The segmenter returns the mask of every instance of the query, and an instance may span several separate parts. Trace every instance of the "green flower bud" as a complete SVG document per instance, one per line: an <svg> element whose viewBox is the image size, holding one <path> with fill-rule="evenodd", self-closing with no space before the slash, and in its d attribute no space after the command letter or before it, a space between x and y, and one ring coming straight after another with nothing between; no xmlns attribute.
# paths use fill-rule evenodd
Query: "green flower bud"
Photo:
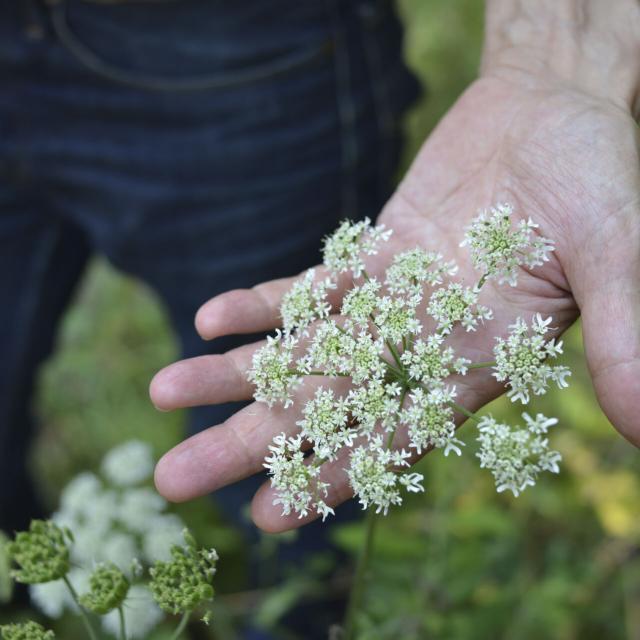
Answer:
<svg viewBox="0 0 640 640"><path fill-rule="evenodd" d="M0 635L3 640L54 640L55 635L52 631L46 630L40 625L34 622L30 621L29 622L20 624L13 624L0 626Z"/></svg>
<svg viewBox="0 0 640 640"><path fill-rule="evenodd" d="M29 531L20 532L16 534L15 540L7 545L7 550L10 557L19 568L11 571L12 577L19 582L27 584L45 583L57 580L65 576L70 569L69 550L67 542L72 540L71 534L68 529L61 528L51 521L32 520Z"/></svg>
<svg viewBox="0 0 640 640"><path fill-rule="evenodd" d="M80 604L85 608L99 615L104 615L117 608L122 605L129 591L130 584L127 578L121 570L114 564L107 565L99 565L90 577L90 591L80 597Z"/></svg>
<svg viewBox="0 0 640 640"><path fill-rule="evenodd" d="M166 612L174 615L189 612L205 601L213 599L214 593L212 583L218 556L215 550L198 549L195 541L189 532L185 530L184 535L186 545L182 547L175 545L171 548L171 561L167 562L159 561L150 569L151 579L149 586L154 598L160 607Z"/></svg>

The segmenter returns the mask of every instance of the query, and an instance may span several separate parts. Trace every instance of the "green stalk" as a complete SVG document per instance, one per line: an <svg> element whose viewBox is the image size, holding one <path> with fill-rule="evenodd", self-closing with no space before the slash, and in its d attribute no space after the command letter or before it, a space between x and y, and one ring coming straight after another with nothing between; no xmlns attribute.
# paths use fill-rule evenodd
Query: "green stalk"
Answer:
<svg viewBox="0 0 640 640"><path fill-rule="evenodd" d="M347 610L344 633L344 640L355 640L355 626L356 616L361 607L369 563L373 547L376 524L378 520L377 515L374 509L370 508L366 516L365 533L365 543L357 563L355 574Z"/></svg>
<svg viewBox="0 0 640 640"><path fill-rule="evenodd" d="M288 371L293 374L298 375L308 375L328 377L350 377L350 374L338 372L339 373L332 374L322 371L316 371L304 372L294 369L289 368Z"/></svg>
<svg viewBox="0 0 640 640"><path fill-rule="evenodd" d="M118 608L119 621L120 627L120 640L127 640L126 627L124 612L121 604Z"/></svg>
<svg viewBox="0 0 640 640"><path fill-rule="evenodd" d="M178 640L186 627L192 611L188 611L183 613L183 615L174 633L171 638L171 640Z"/></svg>
<svg viewBox="0 0 640 640"><path fill-rule="evenodd" d="M77 606L81 617L86 628L88 634L91 640L97 640L97 636L96 636L88 616L86 612L80 603L77 593L66 575L65 577L64 575L63 580L69 591L73 600Z"/></svg>
<svg viewBox="0 0 640 640"><path fill-rule="evenodd" d="M457 411L462 414L466 417L475 421L479 423L480 419L473 413L469 411L464 407L454 402L449 402L450 406L454 408Z"/></svg>
<svg viewBox="0 0 640 640"><path fill-rule="evenodd" d="M496 366L496 362L494 361L490 361L488 362L483 362L475 363L468 365L467 366L468 369L478 369L492 367Z"/></svg>
<svg viewBox="0 0 640 640"><path fill-rule="evenodd" d="M370 560L373 549L375 538L376 524L379 519L375 511L369 507L367 514L365 524L365 543L357 563L355 574L347 610L344 628L344 640L355 640L355 622L357 614L361 607ZM395 434L396 429L394 428L389 435L387 443L387 449L391 448ZM404 387L399 403L400 407L402 407L408 389Z"/></svg>
<svg viewBox="0 0 640 640"><path fill-rule="evenodd" d="M397 350L391 341L387 339L385 343L389 349L395 361L400 369L404 369L400 359L400 357L397 351Z"/></svg>

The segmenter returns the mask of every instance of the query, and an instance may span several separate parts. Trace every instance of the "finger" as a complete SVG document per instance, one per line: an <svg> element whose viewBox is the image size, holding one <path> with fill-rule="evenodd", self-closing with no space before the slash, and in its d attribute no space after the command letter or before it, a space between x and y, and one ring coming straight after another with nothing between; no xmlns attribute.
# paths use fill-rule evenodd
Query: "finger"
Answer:
<svg viewBox="0 0 640 640"><path fill-rule="evenodd" d="M598 274L591 272L587 273L581 305L586 356L599 402L605 413L615 427L633 444L640 447L640 418L638 412L638 400L640 396L640 258L636 257L635 262L631 260L622 269Z"/></svg>
<svg viewBox="0 0 640 640"><path fill-rule="evenodd" d="M265 282L250 289L238 289L227 292L213 298L204 304L197 312L195 321L196 329L202 338L209 340L223 335L253 333L270 330L281 325L280 306L283 297L296 281L302 275ZM349 280L348 274L342 274L336 281L336 288L327 290L327 300L334 310L340 304L345 286ZM325 267L319 266L315 268L315 281L321 281L327 278L329 274Z"/></svg>
<svg viewBox="0 0 640 640"><path fill-rule="evenodd" d="M230 417L224 424L212 427L182 442L163 456L156 466L155 479L157 489L168 500L180 502L204 495L222 487L238 481L263 470L264 459L275 436L280 433L293 434L297 429L296 421L300 419L300 408L314 394L316 387L324 383L318 380L299 389L292 407L285 409L279 405L269 408L267 404L255 402ZM347 389L348 381L331 381L331 386L339 390Z"/></svg>
<svg viewBox="0 0 640 640"><path fill-rule="evenodd" d="M283 431L290 433L295 429L295 422L281 411L255 402L235 414L222 425L212 427L187 439L165 454L157 464L155 472L155 484L160 494L170 501L180 502L204 495L226 485L240 480L262 470L265 454L275 435Z"/></svg>
<svg viewBox="0 0 640 640"><path fill-rule="evenodd" d="M258 342L231 350L224 354L199 356L174 363L159 371L151 381L149 391L152 402L156 408L166 411L182 408L251 399L253 392L253 388L247 377L252 361L253 352L265 343Z"/></svg>
<svg viewBox="0 0 640 640"><path fill-rule="evenodd" d="M260 284L250 289L238 289L226 292L213 298L207 302L198 310L195 320L196 329L202 338L209 340L222 335L252 333L269 330L279 325L280 321L279 312L279 306L283 296L290 288L298 277L291 277L271 281Z"/></svg>

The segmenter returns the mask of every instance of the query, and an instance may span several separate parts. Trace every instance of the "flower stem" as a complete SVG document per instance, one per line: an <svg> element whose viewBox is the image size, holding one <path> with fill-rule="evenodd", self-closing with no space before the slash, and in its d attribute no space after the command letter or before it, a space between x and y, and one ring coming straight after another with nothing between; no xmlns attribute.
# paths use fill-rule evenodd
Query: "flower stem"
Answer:
<svg viewBox="0 0 640 640"><path fill-rule="evenodd" d="M304 372L294 368L288 368L289 372L295 375L307 375L329 377L350 377L350 374L346 373L339 372L335 373L330 373L322 371L316 371Z"/></svg>
<svg viewBox="0 0 640 640"><path fill-rule="evenodd" d="M74 602L78 608L81 617L86 628L88 634L91 640L97 640L97 637L94 631L88 616L86 612L79 602L78 594L69 580L67 576L63 576L63 580L66 586L69 591Z"/></svg>
<svg viewBox="0 0 640 640"><path fill-rule="evenodd" d="M185 611L174 633L171 637L171 640L178 640L186 627L192 611Z"/></svg>
<svg viewBox="0 0 640 640"><path fill-rule="evenodd" d="M120 640L127 640L126 627L124 612L121 604L118 608L119 621L120 627Z"/></svg>
<svg viewBox="0 0 640 640"><path fill-rule="evenodd" d="M454 408L454 409L468 418L473 420L479 423L480 419L473 413L468 410L462 406L454 402L449 402L450 406Z"/></svg>
<svg viewBox="0 0 640 640"><path fill-rule="evenodd" d="M387 339L385 342L395 361L400 369L403 370L404 368L400 359L399 353L391 341Z"/></svg>
<svg viewBox="0 0 640 640"><path fill-rule="evenodd" d="M479 290L483 287L485 283L488 278L489 274L487 273L480 278L480 279L476 286L477 289Z"/></svg>
<svg viewBox="0 0 640 640"><path fill-rule="evenodd" d="M370 559L372 552L375 538L376 524L379 518L373 508L369 508L367 514L365 524L365 543L358 560L350 595L344 628L344 640L355 640L355 619L357 614L361 607ZM392 447L396 429L394 428L389 435L387 443L387 450ZM401 410L407 391L405 387L399 401L399 406Z"/></svg>
<svg viewBox="0 0 640 640"><path fill-rule="evenodd" d="M468 370L469 369L477 369L484 368L493 367L497 364L496 363L495 361L489 361L487 362L480 362L467 365Z"/></svg>
<svg viewBox="0 0 640 640"><path fill-rule="evenodd" d="M348 605L344 628L344 640L355 640L355 628L356 616L361 606L367 574L368 567L373 546L376 524L378 520L377 515L374 509L370 507L368 510L365 525L365 542L363 547L357 564Z"/></svg>

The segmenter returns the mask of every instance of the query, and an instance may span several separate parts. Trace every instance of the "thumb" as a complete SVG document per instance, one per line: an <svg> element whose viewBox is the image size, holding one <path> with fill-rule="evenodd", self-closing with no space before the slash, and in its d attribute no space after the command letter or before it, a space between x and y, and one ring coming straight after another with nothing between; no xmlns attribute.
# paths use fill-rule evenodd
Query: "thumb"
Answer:
<svg viewBox="0 0 640 640"><path fill-rule="evenodd" d="M634 215L635 228L626 227L627 233L612 239L603 233L598 241L598 253L591 252L588 261L572 279L578 281L571 284L582 315L586 358L600 405L611 422L629 441L640 448L640 245L638 216Z"/></svg>

